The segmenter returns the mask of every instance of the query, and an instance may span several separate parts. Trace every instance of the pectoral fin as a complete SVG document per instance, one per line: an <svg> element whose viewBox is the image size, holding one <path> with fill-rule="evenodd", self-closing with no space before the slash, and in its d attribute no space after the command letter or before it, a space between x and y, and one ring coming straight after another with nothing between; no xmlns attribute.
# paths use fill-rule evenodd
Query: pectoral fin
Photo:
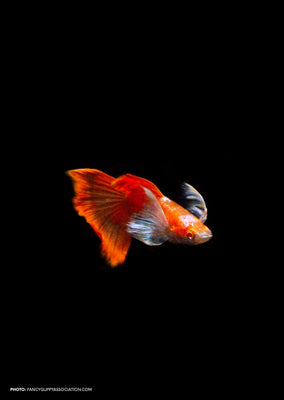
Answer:
<svg viewBox="0 0 284 400"><path fill-rule="evenodd" d="M190 213L191 213L197 217L201 222L205 222L207 218L207 208L204 200L200 193L192 186L187 183L183 183L183 189L184 195L187 201L187 205L186 207Z"/></svg>

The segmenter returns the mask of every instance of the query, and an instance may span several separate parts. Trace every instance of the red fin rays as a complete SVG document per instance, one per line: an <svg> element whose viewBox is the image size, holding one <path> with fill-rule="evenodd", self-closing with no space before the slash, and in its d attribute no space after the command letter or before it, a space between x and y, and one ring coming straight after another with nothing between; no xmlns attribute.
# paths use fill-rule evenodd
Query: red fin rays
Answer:
<svg viewBox="0 0 284 400"><path fill-rule="evenodd" d="M102 253L112 267L124 262L126 256L130 245L131 237L126 231L125 226L128 220L129 215L125 206L126 196L124 192L116 190L112 184L116 179L98 170L92 169L80 169L68 171L73 181L75 194L74 201L74 206L79 215L84 217L102 240Z"/></svg>
<svg viewBox="0 0 284 400"><path fill-rule="evenodd" d="M101 248L102 254L106 259L111 266L114 267L124 262L130 245L131 240L131 236L125 231L124 227L118 225L114 228L111 226L109 230L102 234L102 241Z"/></svg>
<svg viewBox="0 0 284 400"><path fill-rule="evenodd" d="M141 186L148 189L158 198L164 197L163 196L163 195L156 185L154 185L151 181L128 173L128 174L122 176L118 178L117 177L116 184L117 186L122 185L130 189L131 188Z"/></svg>

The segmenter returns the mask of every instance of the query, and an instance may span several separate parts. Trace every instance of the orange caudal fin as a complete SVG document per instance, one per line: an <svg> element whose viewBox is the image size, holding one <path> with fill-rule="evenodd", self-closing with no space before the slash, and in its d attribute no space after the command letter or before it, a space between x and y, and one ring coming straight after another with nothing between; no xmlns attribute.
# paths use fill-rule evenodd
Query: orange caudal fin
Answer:
<svg viewBox="0 0 284 400"><path fill-rule="evenodd" d="M152 182L148 180L128 173L128 174L122 176L118 178L117 179L115 183L116 187L124 186L126 188L141 186L151 190L156 197L159 198L163 197L163 195L157 187L157 186L152 183Z"/></svg>
<svg viewBox="0 0 284 400"><path fill-rule="evenodd" d="M125 203L126 196L124 192L116 189L113 184L116 179L96 169L78 169L67 171L68 175L72 178L74 188L75 196L73 200L74 206L79 215L84 217L102 240L101 250L103 255L111 266L116 266L124 262L126 256L130 245L131 238L130 234L126 232L126 227L129 217Z"/></svg>

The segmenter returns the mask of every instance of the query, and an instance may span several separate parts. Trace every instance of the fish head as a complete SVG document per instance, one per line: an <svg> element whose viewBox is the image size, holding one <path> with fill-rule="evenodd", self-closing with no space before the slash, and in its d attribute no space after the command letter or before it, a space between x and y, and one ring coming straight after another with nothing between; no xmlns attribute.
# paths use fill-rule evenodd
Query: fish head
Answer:
<svg viewBox="0 0 284 400"><path fill-rule="evenodd" d="M185 224L185 228L183 234L184 238L183 242L190 245L195 245L204 243L210 240L213 236L211 230L205 225L197 218L195 216L191 215L190 217L186 218Z"/></svg>
<svg viewBox="0 0 284 400"><path fill-rule="evenodd" d="M187 230L186 235L187 238L189 242L188 244L190 244L195 245L204 243L210 240L213 236L211 231L208 227L203 224L202 223L203 227L197 226L193 227Z"/></svg>

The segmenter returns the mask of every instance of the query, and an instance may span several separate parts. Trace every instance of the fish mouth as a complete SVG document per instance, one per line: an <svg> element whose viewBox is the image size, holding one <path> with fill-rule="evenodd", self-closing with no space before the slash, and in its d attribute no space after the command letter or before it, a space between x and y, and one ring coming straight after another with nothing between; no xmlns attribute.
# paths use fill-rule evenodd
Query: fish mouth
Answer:
<svg viewBox="0 0 284 400"><path fill-rule="evenodd" d="M206 231L201 233L202 234L199 234L196 242L197 244L201 244L206 242L210 240L211 239L213 235L211 231L208 228L208 232L206 229Z"/></svg>

